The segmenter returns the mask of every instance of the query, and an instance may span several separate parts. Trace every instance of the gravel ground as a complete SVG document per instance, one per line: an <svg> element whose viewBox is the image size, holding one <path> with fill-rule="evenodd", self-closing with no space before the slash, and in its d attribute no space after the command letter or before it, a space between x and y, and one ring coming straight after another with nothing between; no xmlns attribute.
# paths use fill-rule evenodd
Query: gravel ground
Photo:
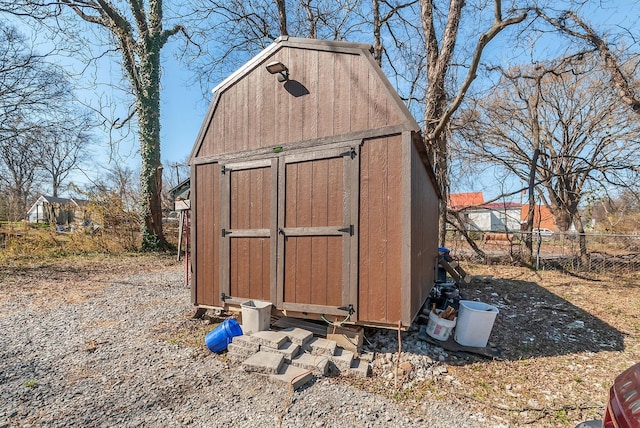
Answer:
<svg viewBox="0 0 640 428"><path fill-rule="evenodd" d="M0 271L0 327L3 339L0 349L0 427L59 426L175 426L240 427L273 426L294 427L306 426L341 427L474 427L493 426L482 415L472 414L443 399L418 402L395 401L359 387L356 380L332 377L316 379L293 393L281 384L269 382L259 375L245 373L235 365L230 365L224 356L211 354L204 346L192 346L182 340L168 339L167 330L179 339L182 326L186 332L190 324L202 322L187 320L193 312L181 267L175 264L145 268L143 263L133 263L129 269L104 270L103 274L83 275L81 271L34 268L25 272ZM421 378L446 372L437 362L443 358L441 349L431 349L425 343L408 345L413 375ZM393 382L388 370L393 364L393 349L383 349L374 365L374 376L387 376L390 388ZM392 337L395 333L382 333L375 341L383 348L385 335Z"/></svg>

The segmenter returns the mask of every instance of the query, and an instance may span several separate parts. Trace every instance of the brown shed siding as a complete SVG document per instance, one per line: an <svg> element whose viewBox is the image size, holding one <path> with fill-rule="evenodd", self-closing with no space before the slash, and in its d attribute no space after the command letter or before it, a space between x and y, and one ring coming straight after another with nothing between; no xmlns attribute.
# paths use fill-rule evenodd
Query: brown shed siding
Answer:
<svg viewBox="0 0 640 428"><path fill-rule="evenodd" d="M397 106L388 102L388 92L380 78L368 64L365 56L345 53L337 55L333 52L293 48L277 51L256 68L220 93L211 124L205 133L203 143L195 157L207 157L226 153L247 151L317 138L401 124L402 120ZM264 64L276 59L286 63L290 71L290 81L281 83L266 71Z"/></svg>
<svg viewBox="0 0 640 428"><path fill-rule="evenodd" d="M231 172L230 207L230 229L270 229L271 215L271 167L263 167ZM232 296L260 299L270 299L270 238L260 237L244 237L236 238L231 235L230 240L231 249L230 284L230 292Z"/></svg>
<svg viewBox="0 0 640 428"><path fill-rule="evenodd" d="M343 257L342 244L343 236L307 236L291 237L287 236L284 257L285 262L284 301L316 305L340 306L342 301L342 263ZM308 228L333 227L337 229L342 227L343 211L343 159L338 157L286 164L285 178L286 182L285 201L285 215L284 224L286 228Z"/></svg>
<svg viewBox="0 0 640 428"><path fill-rule="evenodd" d="M437 214L439 198L427 154L417 146L419 127L371 56L368 45L282 37L222 82L218 87L191 154L193 223L192 236L194 270L192 290L193 302L202 306L235 306L249 299L271 301L280 312L312 317L321 315L341 317L351 313L350 322L387 326L409 326L432 288L437 252ZM289 70L289 81L280 82L265 70L266 63L280 60Z"/></svg>
<svg viewBox="0 0 640 428"><path fill-rule="evenodd" d="M402 171L402 135L397 136L366 140L361 149L360 202L360 221L359 268L360 272L359 291L359 319L363 321L395 324L401 320L402 312L402 271L402 199L401 177Z"/></svg>
<svg viewBox="0 0 640 428"><path fill-rule="evenodd" d="M435 269L437 253L438 229L438 222L439 198L431 182L427 171L414 144L409 144L411 168L412 173L410 183L411 191L411 234L410 238L411 252L411 305L410 310L411 320L417 314L432 288L435 278Z"/></svg>
<svg viewBox="0 0 640 428"><path fill-rule="evenodd" d="M220 289L219 280L219 211L216 206L219 195L219 168L217 164L207 164L203 165L196 165L192 168L193 186L193 193L198 196L194 201L195 226L194 235L196 239L195 244L195 259L193 264L196 268L194 273L196 287L192 296L193 303L199 305L215 306L219 304Z"/></svg>

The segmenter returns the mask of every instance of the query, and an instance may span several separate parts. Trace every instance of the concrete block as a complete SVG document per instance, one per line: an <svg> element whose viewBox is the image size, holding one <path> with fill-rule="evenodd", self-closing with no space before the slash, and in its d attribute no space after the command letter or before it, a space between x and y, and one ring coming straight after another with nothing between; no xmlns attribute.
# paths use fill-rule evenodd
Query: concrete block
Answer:
<svg viewBox="0 0 640 428"><path fill-rule="evenodd" d="M359 359L370 363L373 362L373 361L375 357L375 352L363 351L358 356Z"/></svg>
<svg viewBox="0 0 640 428"><path fill-rule="evenodd" d="M332 363L334 363L341 372L351 369L352 363L354 356L354 352L337 347L335 351L334 355L329 357Z"/></svg>
<svg viewBox="0 0 640 428"><path fill-rule="evenodd" d="M270 375L269 378L274 381L283 383L288 386L288 385L292 385L293 389L296 390L301 386L312 380L314 376L311 371L298 367L287 364L284 364L281 369L279 373Z"/></svg>
<svg viewBox="0 0 640 428"><path fill-rule="evenodd" d="M351 367L347 371L343 371L342 374L344 374L360 378L365 378L371 376L371 368L369 362L357 359L353 361Z"/></svg>
<svg viewBox="0 0 640 428"><path fill-rule="evenodd" d="M290 363L293 357L299 354L300 346L289 341L287 341L277 349L270 348L265 346L265 347L260 348L267 352L271 352L278 353L284 356L285 362Z"/></svg>
<svg viewBox="0 0 640 428"><path fill-rule="evenodd" d="M329 340L322 338L313 338L304 345L303 349L313 355L325 355L330 356L334 355L337 346L335 341Z"/></svg>
<svg viewBox="0 0 640 428"><path fill-rule="evenodd" d="M291 342L299 345L303 345L313 338L313 334L311 331L296 327L289 327L280 331L286 334Z"/></svg>
<svg viewBox="0 0 640 428"><path fill-rule="evenodd" d="M266 374L277 374L282 366L284 361L284 356L273 352L267 352L261 350L248 358L242 363L242 367L245 371Z"/></svg>
<svg viewBox="0 0 640 428"><path fill-rule="evenodd" d="M294 366L298 367L312 371L315 375L320 376L326 376L329 371L329 357L321 355L316 356L306 353L302 353L292 359L290 364Z"/></svg>
<svg viewBox="0 0 640 428"><path fill-rule="evenodd" d="M258 352L259 348L259 345L254 348L250 348L241 346L233 343L230 343L227 347L227 355L232 358L237 359L234 357L245 359Z"/></svg>
<svg viewBox="0 0 640 428"><path fill-rule="evenodd" d="M337 345L347 350L351 351L358 356L362 349L364 334L364 328L357 326L335 326L329 325L327 328L327 332L326 339L336 341Z"/></svg>
<svg viewBox="0 0 640 428"><path fill-rule="evenodd" d="M260 345L258 341L250 336L243 335L241 336L237 336L232 339L232 343L235 347L239 347L246 348L254 352L258 352Z"/></svg>
<svg viewBox="0 0 640 428"><path fill-rule="evenodd" d="M259 331L252 333L250 337L251 337L256 341L262 346L264 346L275 349L279 349L283 344L289 340L286 334L280 332L272 331Z"/></svg>

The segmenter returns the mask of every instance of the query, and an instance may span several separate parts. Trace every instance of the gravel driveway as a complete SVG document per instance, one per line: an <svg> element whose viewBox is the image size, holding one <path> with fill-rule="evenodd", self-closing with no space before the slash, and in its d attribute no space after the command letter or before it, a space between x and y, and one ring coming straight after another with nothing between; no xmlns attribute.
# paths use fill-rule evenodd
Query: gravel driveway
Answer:
<svg viewBox="0 0 640 428"><path fill-rule="evenodd" d="M188 346L178 340L168 340L157 327L163 325L174 332L194 321L187 320L193 311L184 282L182 267L163 258L153 261L143 259L112 269L103 262L94 266L83 261L78 268L72 262L24 269L0 268L0 329L3 339L0 348L0 427L56 426L130 426L283 427L321 426L336 427L474 427L491 426L479 415L473 415L443 401L402 404L350 384L357 381L331 377L318 379L293 392L256 374L248 374L202 346Z"/></svg>

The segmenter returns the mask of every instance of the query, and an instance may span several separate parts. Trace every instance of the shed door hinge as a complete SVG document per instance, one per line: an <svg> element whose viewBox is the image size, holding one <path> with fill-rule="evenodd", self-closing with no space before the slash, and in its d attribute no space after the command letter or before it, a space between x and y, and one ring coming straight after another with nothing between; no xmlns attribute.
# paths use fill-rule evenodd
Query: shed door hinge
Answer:
<svg viewBox="0 0 640 428"><path fill-rule="evenodd" d="M226 235L232 234L232 231L228 230L227 230L223 228L222 230L221 228L221 235L223 238L227 236Z"/></svg>
<svg viewBox="0 0 640 428"><path fill-rule="evenodd" d="M221 174L224 175L225 175L227 171L229 171L231 170L227 168L223 165L221 165Z"/></svg>
<svg viewBox="0 0 640 428"><path fill-rule="evenodd" d="M222 302L226 302L226 298L227 299L231 298L231 296L227 296L223 291L221 294L221 298Z"/></svg>
<svg viewBox="0 0 640 428"><path fill-rule="evenodd" d="M354 159L355 158L357 154L355 148L351 147L348 151L341 153L340 156L348 156L352 159Z"/></svg>
<svg viewBox="0 0 640 428"><path fill-rule="evenodd" d="M350 237L354 235L354 225L352 224L347 227L339 229L337 230L340 232L345 233L349 233Z"/></svg>
<svg viewBox="0 0 640 428"><path fill-rule="evenodd" d="M355 310L353 304L348 304L348 306L346 306L338 307L337 309L348 312L350 317L354 312L355 314Z"/></svg>

